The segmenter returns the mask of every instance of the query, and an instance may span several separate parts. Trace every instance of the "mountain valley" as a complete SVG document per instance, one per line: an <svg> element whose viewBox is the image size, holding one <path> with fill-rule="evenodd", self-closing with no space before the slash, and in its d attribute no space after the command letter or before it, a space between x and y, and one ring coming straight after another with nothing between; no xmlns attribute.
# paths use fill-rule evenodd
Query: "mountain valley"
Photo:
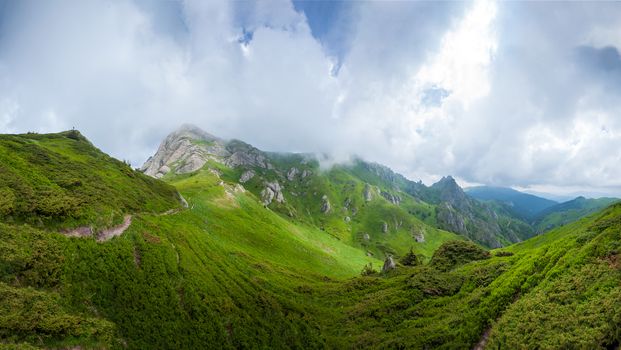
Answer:
<svg viewBox="0 0 621 350"><path fill-rule="evenodd" d="M127 349L162 348L415 348L616 348L621 338L621 272L617 257L621 244L621 206L611 199L592 205L590 200L576 199L581 203L545 204L543 221L518 216L506 198L474 199L449 176L430 186L409 180L381 165L358 160L324 169L315 155L263 152L241 141L220 139L188 124L169 135L139 171L102 153L77 131L48 134L0 135L0 308L0 348L110 348ZM102 241L93 233L122 226L117 236ZM86 227L78 238L68 233Z"/></svg>

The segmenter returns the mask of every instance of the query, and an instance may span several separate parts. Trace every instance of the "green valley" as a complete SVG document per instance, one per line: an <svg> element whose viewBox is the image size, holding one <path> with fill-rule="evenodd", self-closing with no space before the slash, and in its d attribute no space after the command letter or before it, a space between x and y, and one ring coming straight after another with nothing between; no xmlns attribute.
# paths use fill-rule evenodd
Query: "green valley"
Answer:
<svg viewBox="0 0 621 350"><path fill-rule="evenodd" d="M114 349L174 348L179 349L214 348L330 349L357 348L417 349L498 348L616 348L621 340L621 273L618 257L621 241L621 205L614 204L604 210L535 237L523 221L500 209L468 198L451 177L429 187L406 179L382 166L359 160L325 169L313 155L265 153L240 141L225 141L193 128L184 127L169 137L139 172L99 151L77 131L43 135L31 134L0 136L0 214L0 348L13 349L51 348ZM119 225L128 214L132 223L117 236L98 240L95 232ZM83 226L91 230L77 238L67 233Z"/></svg>

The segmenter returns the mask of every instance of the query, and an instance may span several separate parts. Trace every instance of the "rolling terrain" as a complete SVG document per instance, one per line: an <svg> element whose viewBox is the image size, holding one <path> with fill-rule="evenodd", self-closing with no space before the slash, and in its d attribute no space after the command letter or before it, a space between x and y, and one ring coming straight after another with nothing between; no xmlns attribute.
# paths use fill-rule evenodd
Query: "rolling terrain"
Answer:
<svg viewBox="0 0 621 350"><path fill-rule="evenodd" d="M410 181L384 167L361 161L323 171L310 155L265 153L239 141L224 141L198 130L179 130L142 169L155 180L102 153L76 131L44 135L0 135L0 191L3 195L0 231L0 348L90 348L133 349L156 348L446 348L471 348L478 344L490 348L616 348L621 340L621 272L617 257L621 242L621 206L617 204L572 223L530 239L491 251L470 231L451 233L440 228L447 222L440 206L449 207L456 224L462 218L467 228L486 227L520 222L470 198L448 177L431 187ZM128 214L133 219L125 231L107 240L98 240L96 233L122 224ZM507 229L493 232L496 242L511 242ZM396 269L380 270L387 255L397 260ZM75 238L67 233L79 227L90 227L90 233Z"/></svg>
<svg viewBox="0 0 621 350"><path fill-rule="evenodd" d="M494 204L511 215L522 220L530 225L536 233L541 233L552 229L578 220L592 213L599 211L617 201L620 200L616 198L586 198L581 196L565 202L559 203L550 200L514 190L510 188L483 186L467 188L466 193L472 197L489 204Z"/></svg>

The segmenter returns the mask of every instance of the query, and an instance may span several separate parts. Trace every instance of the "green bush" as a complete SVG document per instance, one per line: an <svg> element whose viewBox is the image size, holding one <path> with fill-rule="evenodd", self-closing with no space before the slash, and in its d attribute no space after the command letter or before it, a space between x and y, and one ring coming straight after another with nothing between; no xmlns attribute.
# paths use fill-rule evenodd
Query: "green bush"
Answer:
<svg viewBox="0 0 621 350"><path fill-rule="evenodd" d="M455 240L446 242L440 246L433 255L431 261L431 266L432 266L441 270L449 270L472 261L488 259L492 256L488 251L484 249L472 242L468 241L459 241Z"/></svg>

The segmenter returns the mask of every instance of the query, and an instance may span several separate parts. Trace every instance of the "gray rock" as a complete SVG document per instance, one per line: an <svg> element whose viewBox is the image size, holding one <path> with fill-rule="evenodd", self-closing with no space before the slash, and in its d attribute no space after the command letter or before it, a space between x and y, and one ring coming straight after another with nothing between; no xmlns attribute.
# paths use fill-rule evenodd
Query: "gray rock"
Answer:
<svg viewBox="0 0 621 350"><path fill-rule="evenodd" d="M292 167L288 172L286 176L289 181L294 181L296 177L299 172L299 171L296 167Z"/></svg>
<svg viewBox="0 0 621 350"><path fill-rule="evenodd" d="M243 173L242 174L239 180L240 183L244 183L248 181L254 177L255 176L255 172L251 170L248 170Z"/></svg>
<svg viewBox="0 0 621 350"><path fill-rule="evenodd" d="M279 203L283 203L285 201L284 196L282 192L283 189L277 181L272 182L267 182L265 188L261 192L261 199L264 205L266 206L270 205L274 200Z"/></svg>
<svg viewBox="0 0 621 350"><path fill-rule="evenodd" d="M188 202L186 200L180 193L178 193L179 199L181 203L184 208L188 208L189 206Z"/></svg>
<svg viewBox="0 0 621 350"><path fill-rule="evenodd" d="M150 176L160 178L170 172L180 174L193 172L200 169L210 160L215 161L230 167L246 166L273 169L265 153L249 145L237 140L227 141L215 137L192 125L184 125L179 129L167 136L158 149L155 155L147 160L140 170Z"/></svg>
<svg viewBox="0 0 621 350"><path fill-rule="evenodd" d="M363 237L363 240L368 241L370 240L370 235L368 233L364 233L362 237Z"/></svg>
<svg viewBox="0 0 621 350"><path fill-rule="evenodd" d="M343 206L345 209L349 209L350 206L352 201L351 202L351 198L347 197L344 202L343 205Z"/></svg>
<svg viewBox="0 0 621 350"><path fill-rule="evenodd" d="M390 202L395 205L399 205L401 201L401 199L398 195L394 195L390 193L385 191L381 191L380 194L386 199Z"/></svg>
<svg viewBox="0 0 621 350"><path fill-rule="evenodd" d="M423 228L419 228L413 227L411 233L416 242L420 243L424 243L425 241L425 232Z"/></svg>
<svg viewBox="0 0 621 350"><path fill-rule="evenodd" d="M363 189L363 194L364 200L368 202L372 200L373 198L372 188L369 184L365 184L364 191Z"/></svg>
<svg viewBox="0 0 621 350"><path fill-rule="evenodd" d="M384 262L384 264L382 268L382 272L386 272L391 271L396 269L396 264L392 256L388 255L390 256L387 256Z"/></svg>
<svg viewBox="0 0 621 350"><path fill-rule="evenodd" d="M301 176L302 178L306 178L308 176L312 175L312 171L308 170L304 169L306 170L303 170Z"/></svg>
<svg viewBox="0 0 621 350"><path fill-rule="evenodd" d="M225 157L229 155L225 148L225 142L218 138L205 132L194 126L184 124L181 128L167 136L158 149L155 155L147 160L140 170L150 176L160 178L172 171L179 174L193 172L203 167L207 160Z"/></svg>
<svg viewBox="0 0 621 350"><path fill-rule="evenodd" d="M419 233L415 235L414 236L414 240L415 238L416 242L420 243L424 243L425 241L425 237L423 233Z"/></svg>
<svg viewBox="0 0 621 350"><path fill-rule="evenodd" d="M344 219L345 222L348 223L352 220L351 219L349 216L346 216Z"/></svg>
<svg viewBox="0 0 621 350"><path fill-rule="evenodd" d="M327 195L323 195L322 197L322 201L321 212L325 214L329 213L331 209L331 205Z"/></svg>
<svg viewBox="0 0 621 350"><path fill-rule="evenodd" d="M388 233L389 228L388 223L384 222L382 224L382 233Z"/></svg>

